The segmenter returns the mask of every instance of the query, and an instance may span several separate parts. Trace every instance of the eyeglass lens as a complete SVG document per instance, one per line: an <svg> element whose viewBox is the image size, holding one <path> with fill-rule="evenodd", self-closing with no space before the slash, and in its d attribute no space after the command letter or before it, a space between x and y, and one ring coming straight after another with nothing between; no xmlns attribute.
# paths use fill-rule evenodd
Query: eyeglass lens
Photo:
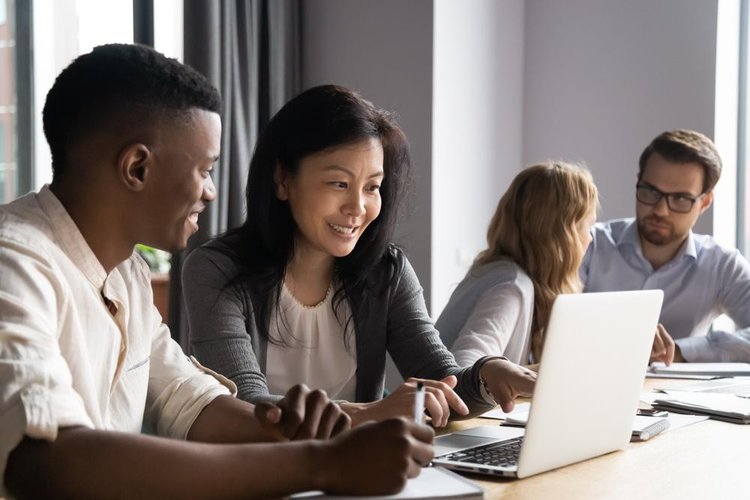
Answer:
<svg viewBox="0 0 750 500"><path fill-rule="evenodd" d="M637 186L636 194L637 200L645 204L652 205L658 204L662 197L666 197L668 207L675 212L684 213L689 212L692 208L695 200L680 194L668 194L647 186Z"/></svg>

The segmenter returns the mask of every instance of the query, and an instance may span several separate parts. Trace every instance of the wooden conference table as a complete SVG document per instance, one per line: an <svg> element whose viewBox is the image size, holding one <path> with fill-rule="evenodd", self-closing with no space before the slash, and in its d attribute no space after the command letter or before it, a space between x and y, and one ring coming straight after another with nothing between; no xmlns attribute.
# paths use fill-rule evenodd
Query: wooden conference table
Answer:
<svg viewBox="0 0 750 500"><path fill-rule="evenodd" d="M486 498L521 499L555 499L709 499L750 498L750 482L746 480L750 467L750 425L741 425L711 420L707 420L658 435L645 442L630 443L627 449L519 480L498 479L474 474L464 474L470 479L486 489ZM475 418L470 420L451 423L441 434L479 425L497 425L498 420ZM673 385L695 382L669 379L645 379L644 391L658 385Z"/></svg>

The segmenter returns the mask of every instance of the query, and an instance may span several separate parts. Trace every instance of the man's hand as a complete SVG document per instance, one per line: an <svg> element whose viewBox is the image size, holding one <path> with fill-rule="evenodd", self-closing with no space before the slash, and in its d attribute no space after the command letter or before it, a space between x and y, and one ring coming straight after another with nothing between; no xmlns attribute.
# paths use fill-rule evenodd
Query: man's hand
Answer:
<svg viewBox="0 0 750 500"><path fill-rule="evenodd" d="M424 407L431 418L431 422L434 427L443 427L447 425L451 409L462 415L468 414L469 410L461 399L453 390L457 382L456 377L451 375L439 381L426 379L410 378L384 399L376 402L366 404L348 403L343 404L344 410L349 411L355 426L367 421L379 421L396 417L413 418L417 383L422 382L425 390Z"/></svg>
<svg viewBox="0 0 750 500"><path fill-rule="evenodd" d="M255 415L261 425L279 436L282 440L317 439L327 439L337 435L350 427L351 422L349 416L321 390L311 390L302 383L291 388L282 399L275 405L268 403L260 403L255 406Z"/></svg>
<svg viewBox="0 0 750 500"><path fill-rule="evenodd" d="M428 465L434 454L433 447L434 431L429 427L405 418L398 418L376 423L372 422L366 423L323 444L322 470L320 489L333 494L341 493L361 495L385 495L399 492L405 485L407 478L416 477L424 466Z"/></svg>
<svg viewBox="0 0 750 500"><path fill-rule="evenodd" d="M486 381L490 393L505 413L512 411L514 407L514 399L519 396L530 396L533 392L537 375L533 371L504 359L491 359L482 365L480 372L481 377Z"/></svg>
<svg viewBox="0 0 750 500"><path fill-rule="evenodd" d="M669 365L674 361L680 361L675 358L676 350L676 346L674 341L668 333L663 325L659 322L654 339L650 356L650 362L659 361L663 361L665 365Z"/></svg>

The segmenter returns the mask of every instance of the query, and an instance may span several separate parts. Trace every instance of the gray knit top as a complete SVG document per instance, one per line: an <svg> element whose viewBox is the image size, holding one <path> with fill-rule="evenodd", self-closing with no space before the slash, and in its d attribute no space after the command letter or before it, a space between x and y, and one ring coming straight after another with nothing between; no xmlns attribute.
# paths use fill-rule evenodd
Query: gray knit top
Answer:
<svg viewBox="0 0 750 500"><path fill-rule="evenodd" d="M471 416L491 408L480 394L479 371L486 358L481 359L471 367L459 368L450 352L443 344L427 312L422 289L414 271L401 249L391 245L385 258L374 268L371 278L384 280L388 277L386 257L396 262L395 280L380 297L370 293L364 301L349 297L354 326L357 358L356 402L369 402L381 399L384 391L386 352L390 354L403 377L415 377L438 380L453 374L459 379L455 390L471 410ZM269 395L265 375L267 341L258 332L249 291L242 282L237 283L239 263L228 245L232 242L225 237L220 237L193 251L186 260L183 269L183 291L188 313L191 346L194 354L201 363L233 380L238 388L238 397L248 402L277 401L282 395Z"/></svg>

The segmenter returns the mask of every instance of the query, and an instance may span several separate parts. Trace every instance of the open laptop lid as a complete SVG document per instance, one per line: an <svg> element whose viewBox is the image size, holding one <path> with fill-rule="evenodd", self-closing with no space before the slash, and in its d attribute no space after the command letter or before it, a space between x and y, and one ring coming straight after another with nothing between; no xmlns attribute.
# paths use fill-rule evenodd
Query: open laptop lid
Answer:
<svg viewBox="0 0 750 500"><path fill-rule="evenodd" d="M660 290L559 295L554 302L546 333L541 363L523 445L519 458L517 477L524 477L627 447L629 441L664 295Z"/></svg>
<svg viewBox="0 0 750 500"><path fill-rule="evenodd" d="M524 477L624 448L630 439L636 411L661 306L663 294L658 290L650 291L594 293L559 296L552 309L538 378L526 429L495 425L473 427L436 438L435 463L458 470L511 477ZM504 441L523 434L525 436L517 466L496 466L451 458L446 455L483 445Z"/></svg>

